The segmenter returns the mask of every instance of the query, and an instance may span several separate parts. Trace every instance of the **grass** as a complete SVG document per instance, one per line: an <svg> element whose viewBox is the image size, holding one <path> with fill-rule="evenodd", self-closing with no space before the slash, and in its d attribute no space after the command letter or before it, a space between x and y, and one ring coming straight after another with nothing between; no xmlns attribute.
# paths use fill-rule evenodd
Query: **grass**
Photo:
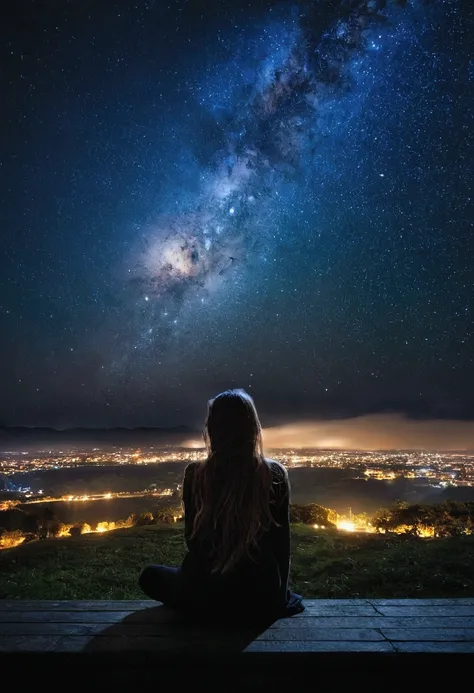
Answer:
<svg viewBox="0 0 474 693"><path fill-rule="evenodd" d="M295 524L292 528L292 589L308 598L377 597L474 597L474 536L447 539L426 540L410 537L318 532L309 527ZM179 566L185 552L182 525L159 525L116 530L105 534L90 534L79 537L34 542L0 552L0 598L39 599L129 599L144 598L136 582L140 571L149 562Z"/></svg>

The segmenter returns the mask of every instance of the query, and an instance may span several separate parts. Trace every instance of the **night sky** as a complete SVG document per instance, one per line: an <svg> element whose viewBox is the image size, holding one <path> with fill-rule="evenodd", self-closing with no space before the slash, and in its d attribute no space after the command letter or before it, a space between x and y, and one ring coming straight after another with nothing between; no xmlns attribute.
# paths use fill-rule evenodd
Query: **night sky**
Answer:
<svg viewBox="0 0 474 693"><path fill-rule="evenodd" d="M387 2L380 0L240 3L236 0L112 2L20 0L2 8L0 176L2 252L0 262L0 423L4 425L91 426L165 426L201 423L207 398L228 387L243 387L253 394L265 425L320 418L328 419L391 412L415 418L474 418L474 215L473 194L474 128L473 4L466 0Z"/></svg>

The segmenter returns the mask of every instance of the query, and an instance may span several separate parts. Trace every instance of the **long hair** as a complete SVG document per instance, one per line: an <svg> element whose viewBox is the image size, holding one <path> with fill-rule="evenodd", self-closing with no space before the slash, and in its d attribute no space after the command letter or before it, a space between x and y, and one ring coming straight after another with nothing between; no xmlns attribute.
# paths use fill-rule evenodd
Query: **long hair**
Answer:
<svg viewBox="0 0 474 693"><path fill-rule="evenodd" d="M246 556L252 560L252 550L256 548L260 537L274 521L270 509L270 498L272 490L272 472L263 455L261 427L253 399L242 389L226 390L208 402L207 417L203 433L208 453L207 459L199 465L196 471L193 492L196 511L191 537L198 540L204 536L211 544L212 573L226 573L241 559Z"/></svg>

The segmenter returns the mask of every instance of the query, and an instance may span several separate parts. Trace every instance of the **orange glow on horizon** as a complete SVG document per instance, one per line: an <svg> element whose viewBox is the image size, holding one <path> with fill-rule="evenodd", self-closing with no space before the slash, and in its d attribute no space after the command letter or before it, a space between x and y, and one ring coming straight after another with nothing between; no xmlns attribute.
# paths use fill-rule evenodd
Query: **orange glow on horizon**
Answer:
<svg viewBox="0 0 474 693"><path fill-rule="evenodd" d="M400 414L375 414L346 419L302 421L268 427L263 430L263 442L266 450L279 449L323 449L375 451L405 449L403 450L460 451L474 449L474 421L442 420L412 420ZM205 452L204 442L201 437L183 440L182 446L188 448Z"/></svg>

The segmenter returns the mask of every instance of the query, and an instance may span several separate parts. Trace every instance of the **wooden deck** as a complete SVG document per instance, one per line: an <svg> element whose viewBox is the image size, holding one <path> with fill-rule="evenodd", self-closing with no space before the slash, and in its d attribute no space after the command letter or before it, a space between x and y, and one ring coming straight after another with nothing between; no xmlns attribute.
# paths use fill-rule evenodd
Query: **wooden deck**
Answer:
<svg viewBox="0 0 474 693"><path fill-rule="evenodd" d="M371 652L402 653L407 652L474 653L474 599L391 599L307 600L305 613L277 621L262 632L193 626L182 622L180 618L163 606L151 601L56 601L0 600L0 652L61 652L142 650L163 653L270 652Z"/></svg>
<svg viewBox="0 0 474 693"><path fill-rule="evenodd" d="M144 662L168 661L175 655L222 663L227 655L238 656L240 672L246 664L255 673L254 664L264 666L278 659L278 668L283 671L299 670L303 661L321 672L324 667L343 673L346 662L353 682L355 669L360 663L366 675L370 669L401 674L404 664L416 657L439 665L451 659L457 671L468 662L471 670L474 658L465 656L474 653L474 598L461 599L395 599L305 600L306 611L294 617L277 621L261 632L190 626L165 607L149 601L0 601L0 665L14 665L17 672L21 662L36 658L36 665L49 657L81 659L80 670L85 662L113 661L113 671L118 672L117 664L140 664L142 671ZM293 663L288 667L283 666L283 661Z"/></svg>

